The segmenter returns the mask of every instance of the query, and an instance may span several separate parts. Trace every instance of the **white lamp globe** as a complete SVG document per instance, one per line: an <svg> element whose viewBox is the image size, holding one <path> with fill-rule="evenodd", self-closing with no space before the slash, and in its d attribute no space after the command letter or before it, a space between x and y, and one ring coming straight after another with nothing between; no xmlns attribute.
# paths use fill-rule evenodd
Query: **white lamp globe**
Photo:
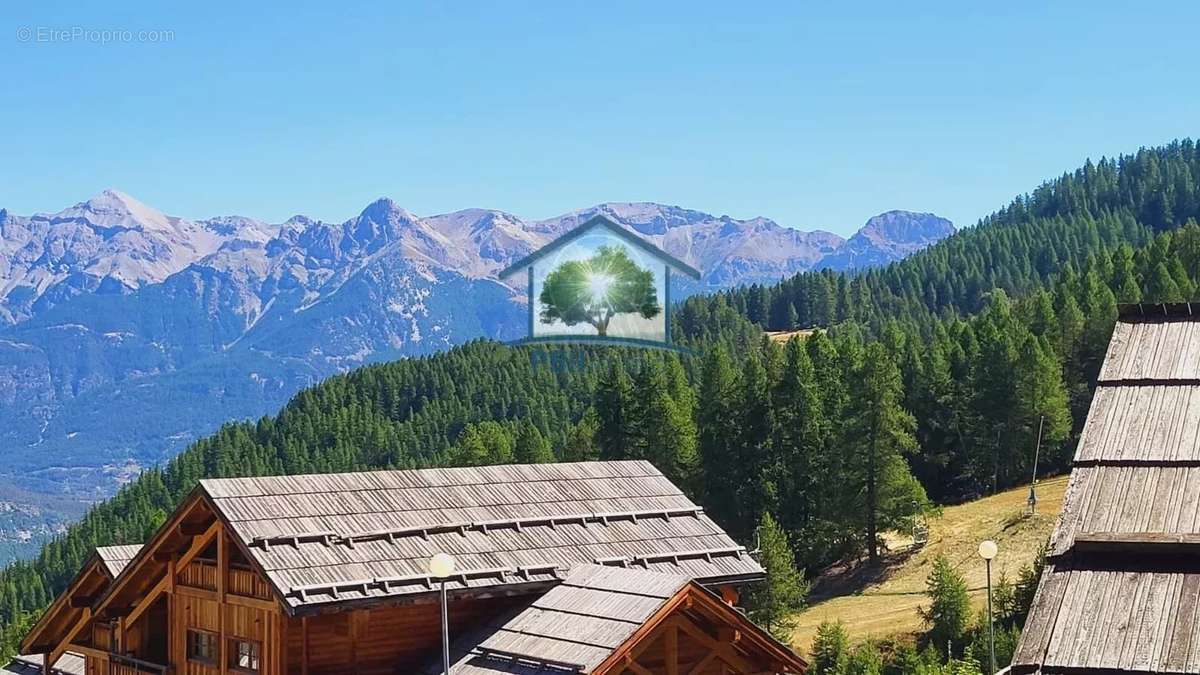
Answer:
<svg viewBox="0 0 1200 675"><path fill-rule="evenodd" d="M981 542L978 549L978 553L980 557L986 560L991 560L998 554L998 546L993 540L986 540Z"/></svg>
<svg viewBox="0 0 1200 675"><path fill-rule="evenodd" d="M453 556L443 553L437 553L429 560L429 568L430 572L434 577L443 578L449 577L454 571L456 567L456 562Z"/></svg>

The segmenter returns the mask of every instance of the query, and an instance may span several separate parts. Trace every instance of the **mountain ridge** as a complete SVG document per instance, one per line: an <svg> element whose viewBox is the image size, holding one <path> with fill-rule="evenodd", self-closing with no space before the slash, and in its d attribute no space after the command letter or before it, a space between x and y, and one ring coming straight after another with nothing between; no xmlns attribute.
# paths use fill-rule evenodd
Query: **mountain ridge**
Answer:
<svg viewBox="0 0 1200 675"><path fill-rule="evenodd" d="M167 215L117 190L110 190L55 214L0 215L0 414L12 421L0 434L10 459L0 479L27 488L70 492L83 501L103 497L140 468L159 463L223 422L274 412L296 392L325 378L366 363L429 354L478 337L505 340L520 338L526 322L525 289L501 284L496 272L594 215L603 214L707 273L700 282L678 279L678 296L749 283L767 282L815 265L848 241L831 233L794 231L766 218L743 220L648 202L609 202L548 219L531 221L495 209L468 209L426 217L416 216L385 196L371 202L354 217L334 224L298 214L279 224L235 214L196 220Z"/></svg>

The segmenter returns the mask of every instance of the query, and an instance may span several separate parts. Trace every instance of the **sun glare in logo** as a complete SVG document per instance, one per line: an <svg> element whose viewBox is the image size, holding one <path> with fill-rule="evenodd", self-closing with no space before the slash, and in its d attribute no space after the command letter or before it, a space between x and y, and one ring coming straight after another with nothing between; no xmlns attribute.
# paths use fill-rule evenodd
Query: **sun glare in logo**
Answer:
<svg viewBox="0 0 1200 675"><path fill-rule="evenodd" d="M602 272L593 271L588 275L589 287L593 304L600 304L608 297L609 291L614 281L611 276Z"/></svg>

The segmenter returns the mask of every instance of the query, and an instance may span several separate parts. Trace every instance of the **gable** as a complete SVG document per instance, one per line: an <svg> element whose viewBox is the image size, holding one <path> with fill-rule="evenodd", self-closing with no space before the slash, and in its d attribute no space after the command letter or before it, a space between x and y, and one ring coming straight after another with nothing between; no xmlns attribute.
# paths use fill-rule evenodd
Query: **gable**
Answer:
<svg viewBox="0 0 1200 675"><path fill-rule="evenodd" d="M574 568L562 583L519 610L487 623L454 642L451 675L562 673L605 675L623 673L802 673L807 666L796 655L752 624L746 617L686 577L649 571L586 565ZM440 662L426 667L427 675L441 672Z"/></svg>
<svg viewBox="0 0 1200 675"><path fill-rule="evenodd" d="M88 614L88 607L108 589L113 579L108 573L108 569L95 553L86 562L76 577L43 613L22 642L22 651L31 654L39 654L49 651L59 644L61 636L83 621Z"/></svg>

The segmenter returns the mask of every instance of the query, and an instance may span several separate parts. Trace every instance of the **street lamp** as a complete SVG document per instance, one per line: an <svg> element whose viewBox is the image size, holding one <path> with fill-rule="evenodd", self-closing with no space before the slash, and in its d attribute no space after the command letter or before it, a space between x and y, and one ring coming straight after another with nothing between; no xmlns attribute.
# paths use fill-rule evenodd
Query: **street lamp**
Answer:
<svg viewBox="0 0 1200 675"><path fill-rule="evenodd" d="M978 547L978 555L984 559L986 565L987 585L987 611L989 627L989 658L990 668L989 673L996 673L994 641L994 626L992 610L991 562L998 552L998 545L993 540L984 540Z"/></svg>
<svg viewBox="0 0 1200 675"><path fill-rule="evenodd" d="M437 553L429 560L429 568L431 575L441 580L441 619L444 675L449 675L450 670L448 624L448 609L446 583L447 578L454 572L456 565L456 560L450 555L443 553Z"/></svg>

